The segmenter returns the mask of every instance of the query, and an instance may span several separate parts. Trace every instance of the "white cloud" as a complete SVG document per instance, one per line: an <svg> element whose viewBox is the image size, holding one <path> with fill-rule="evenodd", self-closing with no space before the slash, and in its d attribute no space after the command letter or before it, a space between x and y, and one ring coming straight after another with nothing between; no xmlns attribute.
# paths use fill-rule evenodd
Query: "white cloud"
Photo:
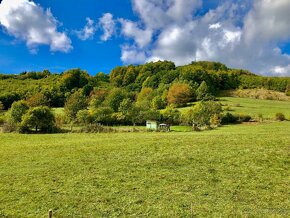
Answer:
<svg viewBox="0 0 290 218"><path fill-rule="evenodd" d="M202 0L132 0L133 8L140 17L148 29L159 29L171 24L171 23L175 23L182 24L192 19L193 14L196 10L202 6Z"/></svg>
<svg viewBox="0 0 290 218"><path fill-rule="evenodd" d="M248 43L250 43L253 41L260 41L262 40L267 42L273 40L285 40L290 39L290 27L289 23L290 19L290 0L256 0L252 9L249 13L245 18L245 28L244 26L245 33L245 37Z"/></svg>
<svg viewBox="0 0 290 218"><path fill-rule="evenodd" d="M0 6L0 22L7 32L9 34L20 40L24 40L29 49L34 53L36 52L39 45L49 45L51 51L56 52L54 51L69 52L72 48L71 41L66 33L57 31L58 21L53 16L50 10L48 8L46 11L39 5L31 1L27 0L3 0Z"/></svg>
<svg viewBox="0 0 290 218"><path fill-rule="evenodd" d="M209 29L217 29L221 28L221 24L219 23L214 23L216 24L211 24L209 27Z"/></svg>
<svg viewBox="0 0 290 218"><path fill-rule="evenodd" d="M224 39L226 42L227 43L231 43L240 42L241 37L242 33L241 31L236 31L224 30Z"/></svg>
<svg viewBox="0 0 290 218"><path fill-rule="evenodd" d="M288 75L289 77L290 73L290 64L286 66L275 66L272 70L273 73L274 71L274 74L284 76Z"/></svg>
<svg viewBox="0 0 290 218"><path fill-rule="evenodd" d="M183 65L195 60L202 60L219 61L224 63L231 67L248 69L256 73L279 75L289 75L290 57L288 54L284 54L278 46L280 42L286 41L290 39L290 27L289 23L290 17L290 0L245 0L225 1L217 7L202 15L196 15L196 12L202 7L202 0L132 0L133 9L140 19L136 21L119 19L122 28L120 32L128 38L133 39L134 42L128 41L126 46L122 48L122 61L126 63L137 63L149 61L166 60L174 61L178 65Z"/></svg>
<svg viewBox="0 0 290 218"><path fill-rule="evenodd" d="M178 65L189 63L194 60L196 48L196 42L197 41L193 40L194 30L196 26L196 22L191 22L182 27L176 26L172 26L168 27L162 31L158 38L156 42L156 46L152 50L152 57L159 57L159 59L170 60L174 61ZM152 59L148 56L148 60Z"/></svg>
<svg viewBox="0 0 290 218"><path fill-rule="evenodd" d="M151 42L152 35L152 31L148 29L144 30L143 30L136 25L138 24L127 20L121 19L120 20L122 27L122 33L127 37L133 38L139 47L142 48L147 45Z"/></svg>
<svg viewBox="0 0 290 218"><path fill-rule="evenodd" d="M104 41L106 41L110 39L113 35L115 31L115 20L113 19L113 15L109 13L105 13L99 20L99 24L103 31L103 35L101 36L101 40Z"/></svg>
<svg viewBox="0 0 290 218"><path fill-rule="evenodd" d="M79 31L75 31L79 39L83 40L83 41L85 40L92 39L96 31L96 29L97 29L95 24L93 20L89 18L86 18L87 23L86 24L83 29Z"/></svg>
<svg viewBox="0 0 290 218"><path fill-rule="evenodd" d="M138 50L139 49L133 46L132 46L124 45L126 46L122 46L122 53L121 60L126 63L137 64L144 63L144 62L146 59L146 55L144 51Z"/></svg>

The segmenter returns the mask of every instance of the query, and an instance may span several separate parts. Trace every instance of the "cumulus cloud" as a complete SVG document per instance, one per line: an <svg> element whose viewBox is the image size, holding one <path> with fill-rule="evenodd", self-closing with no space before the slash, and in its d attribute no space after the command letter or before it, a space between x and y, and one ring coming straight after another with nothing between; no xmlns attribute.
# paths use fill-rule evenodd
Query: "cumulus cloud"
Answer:
<svg viewBox="0 0 290 218"><path fill-rule="evenodd" d="M121 22L122 28L122 32L126 37L133 38L139 47L142 48L147 45L151 42L152 35L152 31L150 29L142 30L142 29L138 27L137 23L130 21L122 19L118 20Z"/></svg>
<svg viewBox="0 0 290 218"><path fill-rule="evenodd" d="M279 42L285 42L290 39L290 25L288 24L290 19L290 0L247 0L223 1L223 3L201 15L197 13L207 1L197 0L132 0L133 9L139 18L137 21L133 21L122 19L118 19L121 24L121 34L128 39L126 46L122 46L122 56L121 58L124 63L140 63L148 61L167 60L172 60L178 65L183 65L195 60L201 60L220 61L232 67L248 69L256 73L276 75L290 75L290 56L283 53L279 47Z"/></svg>
<svg viewBox="0 0 290 218"><path fill-rule="evenodd" d="M86 24L83 29L79 31L75 31L77 36L78 36L78 38L84 41L85 40L92 39L97 29L95 23L92 19L88 18L86 18L87 23Z"/></svg>
<svg viewBox="0 0 290 218"><path fill-rule="evenodd" d="M134 46L125 45L123 46L122 47L122 53L121 60L126 63L136 63L134 64L143 63L146 59L146 55L145 51L143 51Z"/></svg>
<svg viewBox="0 0 290 218"><path fill-rule="evenodd" d="M39 45L49 45L52 52L58 51L63 52L69 52L72 48L71 41L66 33L57 31L58 22L49 9L45 10L40 6L32 1L26 0L3 0L0 5L0 22L8 34L18 39L25 41L29 49L34 53L36 52Z"/></svg>
<svg viewBox="0 0 290 218"><path fill-rule="evenodd" d="M256 0L254 4L253 8L245 18L245 37L248 42L264 40L264 41L279 40L286 40L290 38L290 27L289 23L290 19L290 0L281 0L277 1L273 0Z"/></svg>
<svg viewBox="0 0 290 218"><path fill-rule="evenodd" d="M288 75L289 77L290 68L290 64L286 66L275 66L272 70L273 73L277 75L286 76Z"/></svg>
<svg viewBox="0 0 290 218"><path fill-rule="evenodd" d="M99 25L103 31L103 35L101 36L101 40L104 41L106 41L110 39L113 35L115 31L115 26L116 24L114 18L113 20L113 15L109 13L105 13L99 20Z"/></svg>
<svg viewBox="0 0 290 218"><path fill-rule="evenodd" d="M222 26L221 25L220 23L214 23L216 24L211 24L209 25L209 29L218 29Z"/></svg>
<svg viewBox="0 0 290 218"><path fill-rule="evenodd" d="M201 7L203 1L199 0L161 0L163 1L157 0L132 0L133 8L140 17L142 21L148 28L153 29L159 29L171 24L171 23L175 23L182 24L192 19L193 14L197 9Z"/></svg>

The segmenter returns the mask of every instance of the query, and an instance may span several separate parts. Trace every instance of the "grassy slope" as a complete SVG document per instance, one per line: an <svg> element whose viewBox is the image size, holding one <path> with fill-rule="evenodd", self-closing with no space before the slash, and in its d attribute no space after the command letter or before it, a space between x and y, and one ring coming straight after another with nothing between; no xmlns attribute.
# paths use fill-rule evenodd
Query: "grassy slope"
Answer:
<svg viewBox="0 0 290 218"><path fill-rule="evenodd" d="M255 118L257 118L259 114L262 114L264 118L273 119L275 119L275 114L279 112L284 113L286 117L286 118L290 118L290 101L265 100L246 98L230 97L221 97L220 100L224 107L222 108L230 107L230 113L238 114L240 113L244 114L248 114ZM185 108L180 108L181 111L187 110L192 107L183 107Z"/></svg>
<svg viewBox="0 0 290 218"><path fill-rule="evenodd" d="M289 166L290 122L267 124L226 126L213 131L184 133L145 133L101 134L76 134L34 135L0 134L0 215L15 217L45 217L49 208L54 210L56 217L96 217L137 216L190 217L190 208L192 204L193 215L204 216L229 216L233 215L254 216L290 216L289 187Z"/></svg>
<svg viewBox="0 0 290 218"><path fill-rule="evenodd" d="M290 118L290 101L284 101L266 100L252 99L248 98L244 98L224 97L226 98L221 98L221 103L222 101L223 105L227 105L231 107L233 113L243 113L248 114L254 117L258 117L259 112L260 113L262 114L264 118L269 118L273 119L274 118L276 113L280 112L285 114L286 118Z"/></svg>

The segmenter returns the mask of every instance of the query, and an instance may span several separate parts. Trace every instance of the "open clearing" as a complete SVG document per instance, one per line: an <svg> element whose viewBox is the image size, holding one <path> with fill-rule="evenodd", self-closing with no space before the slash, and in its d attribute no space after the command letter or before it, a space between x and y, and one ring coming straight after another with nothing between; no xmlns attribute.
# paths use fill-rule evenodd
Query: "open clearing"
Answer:
<svg viewBox="0 0 290 218"><path fill-rule="evenodd" d="M0 216L9 217L46 217L48 209L53 209L55 217L128 217L132 216L169 217L214 216L224 217L229 216L290 217L289 189L290 185L289 168L290 122L276 122L264 124L224 126L215 130L202 132L140 133L90 134L21 135L17 134L0 134Z"/></svg>

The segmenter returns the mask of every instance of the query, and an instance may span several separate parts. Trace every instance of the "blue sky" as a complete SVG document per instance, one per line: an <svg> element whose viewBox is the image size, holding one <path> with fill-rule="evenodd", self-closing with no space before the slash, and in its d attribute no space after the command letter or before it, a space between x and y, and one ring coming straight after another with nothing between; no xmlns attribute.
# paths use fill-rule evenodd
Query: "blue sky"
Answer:
<svg viewBox="0 0 290 218"><path fill-rule="evenodd" d="M183 65L195 60L221 61L231 67L248 69L256 73L279 76L290 76L290 28L289 22L290 0L236 0L232 1L206 0L87 0L80 1L58 0L3 0L0 6L0 73L19 73L25 71L41 71L46 68L53 72L61 72L71 68L83 68L93 75L99 72L109 73L115 66L127 64L140 64L151 61L164 60L174 61L178 65Z"/></svg>

